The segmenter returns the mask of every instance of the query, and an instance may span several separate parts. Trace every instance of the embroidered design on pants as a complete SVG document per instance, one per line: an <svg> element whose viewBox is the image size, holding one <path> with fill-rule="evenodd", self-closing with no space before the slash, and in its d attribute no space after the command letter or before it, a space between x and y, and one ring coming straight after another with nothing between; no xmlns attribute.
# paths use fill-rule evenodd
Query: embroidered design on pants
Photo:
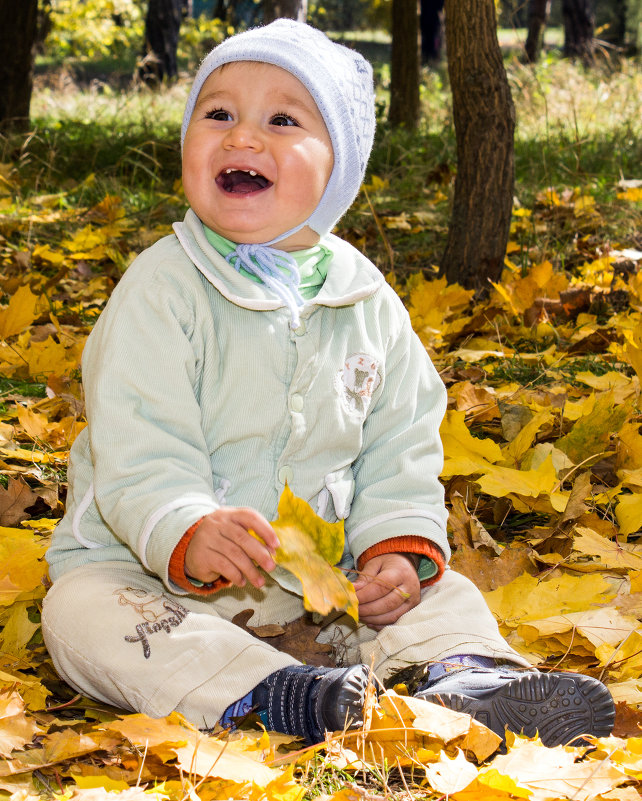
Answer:
<svg viewBox="0 0 642 801"><path fill-rule="evenodd" d="M149 637L160 632L170 633L172 629L178 627L189 614L189 610L175 600L170 599L163 594L159 595L153 595L142 589L138 588L127 587L114 591L118 596L118 604L132 606L144 620L135 627L136 635L127 635L123 638L130 643L141 643L145 660L150 658L151 652Z"/></svg>

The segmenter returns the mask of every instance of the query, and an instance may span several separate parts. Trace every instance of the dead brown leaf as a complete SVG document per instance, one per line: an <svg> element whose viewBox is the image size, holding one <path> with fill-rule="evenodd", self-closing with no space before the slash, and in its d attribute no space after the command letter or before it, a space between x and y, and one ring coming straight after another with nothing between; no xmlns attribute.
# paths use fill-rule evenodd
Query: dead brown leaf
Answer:
<svg viewBox="0 0 642 801"><path fill-rule="evenodd" d="M476 549L465 544L458 546L451 560L452 568L472 580L481 591L486 592L497 589L509 583L519 576L525 573L536 575L538 571L535 566L533 550L527 544L515 543L503 550L500 556L495 556L485 548Z"/></svg>
<svg viewBox="0 0 642 801"><path fill-rule="evenodd" d="M331 658L332 650L331 645L315 642L321 630L321 625L314 623L311 616L306 614L283 626L250 626L248 622L254 614L254 610L248 609L239 613L232 619L232 623L239 626L253 635L262 639L269 639L270 644L278 650L287 653L296 659L307 664L321 666L334 667L336 662Z"/></svg>
<svg viewBox="0 0 642 801"><path fill-rule="evenodd" d="M638 737L642 736L642 710L636 707L628 705L624 702L616 703L616 715L614 728L612 732L612 736L624 738Z"/></svg>
<svg viewBox="0 0 642 801"><path fill-rule="evenodd" d="M16 526L22 521L31 517L25 510L36 503L38 499L38 494L32 491L25 481L21 478L14 479L10 477L6 489L0 486L0 525L10 527Z"/></svg>

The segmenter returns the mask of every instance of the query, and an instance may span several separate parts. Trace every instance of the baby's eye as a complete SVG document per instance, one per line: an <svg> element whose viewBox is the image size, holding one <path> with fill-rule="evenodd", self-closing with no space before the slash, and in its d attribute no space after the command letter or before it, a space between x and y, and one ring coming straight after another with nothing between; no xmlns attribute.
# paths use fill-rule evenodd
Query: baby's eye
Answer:
<svg viewBox="0 0 642 801"><path fill-rule="evenodd" d="M288 114L284 113L279 113L274 115L270 121L271 124L278 126L299 126L298 122L293 117Z"/></svg>
<svg viewBox="0 0 642 801"><path fill-rule="evenodd" d="M228 112L223 109L215 109L210 111L206 112L205 117L208 119L219 121L230 121L232 118Z"/></svg>

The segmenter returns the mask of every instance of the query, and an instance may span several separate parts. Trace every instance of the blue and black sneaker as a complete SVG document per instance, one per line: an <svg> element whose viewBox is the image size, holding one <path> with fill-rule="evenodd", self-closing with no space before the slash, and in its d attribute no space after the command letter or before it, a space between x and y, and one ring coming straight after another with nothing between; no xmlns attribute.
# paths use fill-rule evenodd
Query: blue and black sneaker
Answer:
<svg viewBox="0 0 642 801"><path fill-rule="evenodd" d="M268 730L303 737L308 745L324 741L326 731L341 731L361 726L366 692L370 679L370 671L366 665L359 664L346 668L333 668L299 665L286 667L271 674L254 689L252 696L253 706Z"/></svg>
<svg viewBox="0 0 642 801"><path fill-rule="evenodd" d="M583 734L604 737L610 735L615 719L615 706L609 690L597 679L581 674L557 672L543 673L533 669L520 670L497 666L492 668L480 667L465 667L447 672L429 683L419 687L415 696L470 715L503 738L506 729L532 737L537 733L543 744L550 747L562 744L581 745Z"/></svg>

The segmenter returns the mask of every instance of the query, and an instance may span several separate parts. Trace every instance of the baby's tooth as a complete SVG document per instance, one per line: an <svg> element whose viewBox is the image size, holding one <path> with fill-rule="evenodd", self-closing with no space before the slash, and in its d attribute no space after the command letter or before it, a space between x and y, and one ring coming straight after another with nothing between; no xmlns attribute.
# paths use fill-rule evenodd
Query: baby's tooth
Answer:
<svg viewBox="0 0 642 801"><path fill-rule="evenodd" d="M257 175L257 172L253 170L249 170L249 172L250 176L254 176L253 177Z"/></svg>

